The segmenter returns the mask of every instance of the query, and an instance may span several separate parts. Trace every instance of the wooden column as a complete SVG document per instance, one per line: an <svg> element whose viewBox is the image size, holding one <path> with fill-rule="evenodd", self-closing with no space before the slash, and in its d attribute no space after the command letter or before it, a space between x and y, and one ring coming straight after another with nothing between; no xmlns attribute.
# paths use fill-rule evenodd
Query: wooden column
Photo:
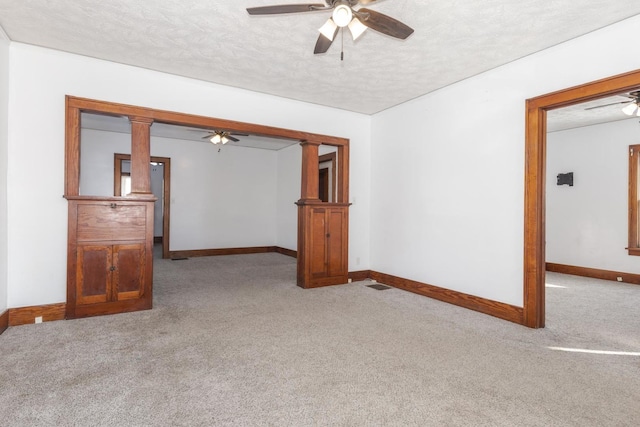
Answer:
<svg viewBox="0 0 640 427"><path fill-rule="evenodd" d="M302 141L300 145L302 146L302 171L301 180L302 184L301 193L301 198L299 202L320 202L319 195L319 169L318 154L320 142L310 141Z"/></svg>
<svg viewBox="0 0 640 427"><path fill-rule="evenodd" d="M132 195L152 195L150 179L150 127L154 119L143 117L129 117L131 124L131 133L132 137L131 146L131 175Z"/></svg>

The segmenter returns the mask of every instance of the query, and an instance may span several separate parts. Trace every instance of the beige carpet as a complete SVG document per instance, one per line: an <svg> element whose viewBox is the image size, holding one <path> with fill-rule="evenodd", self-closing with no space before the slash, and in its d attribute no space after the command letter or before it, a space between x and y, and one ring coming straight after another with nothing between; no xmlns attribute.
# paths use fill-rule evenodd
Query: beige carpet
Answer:
<svg viewBox="0 0 640 427"><path fill-rule="evenodd" d="M4 426L554 426L640 426L640 287L550 274L547 307L548 329L533 330L395 289L379 291L366 287L367 282L305 291L295 286L295 259L272 253L253 255L195 258L183 261L155 261L155 310L95 318L13 327L0 336L0 424ZM551 348L629 352L623 355L560 351Z"/></svg>

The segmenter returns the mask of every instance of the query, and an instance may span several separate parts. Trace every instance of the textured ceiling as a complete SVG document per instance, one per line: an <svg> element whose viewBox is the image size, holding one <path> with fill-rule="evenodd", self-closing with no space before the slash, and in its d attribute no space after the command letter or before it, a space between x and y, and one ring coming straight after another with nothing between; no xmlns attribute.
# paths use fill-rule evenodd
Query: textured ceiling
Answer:
<svg viewBox="0 0 640 427"><path fill-rule="evenodd" d="M265 16L248 16L245 7L301 2L294 0L247 0L225 1L203 0L155 0L151 2L124 0L0 0L0 23L11 40L138 66L285 97L363 113L372 114L465 78L640 13L640 3L636 0L417 0L380 0L368 6L399 20L416 29L404 42L369 30L355 43L345 33L344 44L345 61L340 61L339 38L325 55L312 55L319 28L329 16L328 12Z"/></svg>

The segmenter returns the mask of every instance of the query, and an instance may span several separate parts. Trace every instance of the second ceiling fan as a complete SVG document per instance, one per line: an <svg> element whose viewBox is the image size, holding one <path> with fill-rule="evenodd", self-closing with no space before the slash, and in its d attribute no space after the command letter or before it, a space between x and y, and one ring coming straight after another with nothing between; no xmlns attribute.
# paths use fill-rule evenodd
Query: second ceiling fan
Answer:
<svg viewBox="0 0 640 427"><path fill-rule="evenodd" d="M405 39L414 32L412 28L395 19L383 14L367 8L353 9L358 5L366 5L377 2L375 0L327 0L323 3L288 4L247 8L247 12L251 15L264 15L309 12L333 10L332 15L320 29L320 34L315 45L314 54L324 53L329 49L339 30L348 27L354 40L355 40L368 28L395 38Z"/></svg>

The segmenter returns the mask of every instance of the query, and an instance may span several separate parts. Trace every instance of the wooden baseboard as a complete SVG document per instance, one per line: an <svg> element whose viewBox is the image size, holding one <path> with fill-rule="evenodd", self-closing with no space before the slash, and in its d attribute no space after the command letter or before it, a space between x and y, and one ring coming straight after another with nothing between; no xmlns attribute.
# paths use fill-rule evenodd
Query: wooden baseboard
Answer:
<svg viewBox="0 0 640 427"><path fill-rule="evenodd" d="M9 314L9 326L15 326L35 323L35 318L41 316L43 322L61 320L65 319L66 303L60 303L56 304L15 308L11 308L8 310Z"/></svg>
<svg viewBox="0 0 640 427"><path fill-rule="evenodd" d="M476 311L519 324L524 324L523 308L471 295L456 291L443 288L374 271L371 271L371 278L380 283L415 293L465 308Z"/></svg>
<svg viewBox="0 0 640 427"><path fill-rule="evenodd" d="M362 281L371 278L371 270L363 270L361 271L356 271L350 272L349 271L348 276L353 282Z"/></svg>
<svg viewBox="0 0 640 427"><path fill-rule="evenodd" d="M296 258L297 256L297 252L292 250L275 246L262 246L260 247L248 247L230 248L208 249L192 250L170 251L170 258L184 258L195 257L212 256L235 255L266 253L274 252L289 256Z"/></svg>
<svg viewBox="0 0 640 427"><path fill-rule="evenodd" d="M297 251L284 248L280 247L273 247L273 252L275 252L288 256L295 258L297 258Z"/></svg>
<svg viewBox="0 0 640 427"><path fill-rule="evenodd" d="M0 334L1 334L8 328L9 324L9 310L5 310L1 315L0 313Z"/></svg>
<svg viewBox="0 0 640 427"><path fill-rule="evenodd" d="M640 285L640 275L636 274L589 268L553 263L546 263L546 271L579 276L599 279L617 282L622 282L632 284ZM621 281L617 279L621 277Z"/></svg>
<svg viewBox="0 0 640 427"><path fill-rule="evenodd" d="M273 252L272 247L268 246L262 247L248 247L230 248L210 249L192 250L170 251L170 258L185 258L194 257L211 256L234 255L264 253Z"/></svg>

